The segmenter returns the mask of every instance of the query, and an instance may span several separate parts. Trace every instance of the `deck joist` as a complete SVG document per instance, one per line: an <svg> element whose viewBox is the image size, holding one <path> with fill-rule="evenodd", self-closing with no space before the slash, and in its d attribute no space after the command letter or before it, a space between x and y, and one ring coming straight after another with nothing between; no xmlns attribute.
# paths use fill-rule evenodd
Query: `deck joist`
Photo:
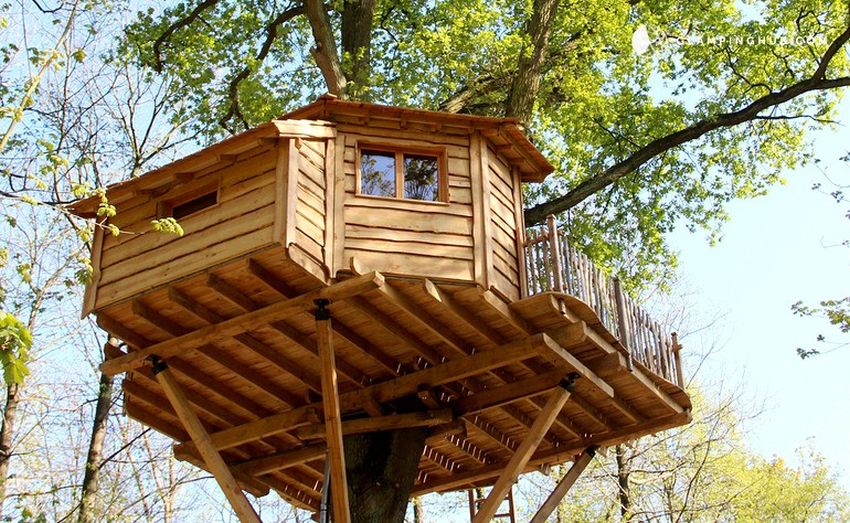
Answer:
<svg viewBox="0 0 850 523"><path fill-rule="evenodd" d="M314 315L314 298L330 298L331 323L343 434L400 426L430 426L432 431L421 459L413 495L493 484L520 447L539 413L547 406L547 396L566 379L577 376L572 393L528 461L525 471L572 460L589 446L607 446L689 422L691 405L685 392L638 364L629 371L626 352L584 303L564 294L546 293L512 303L481 287L416 278L392 279L377 273L341 273L329 287L288 259L282 247L267 249L95 312L101 326L128 344L128 352L110 354L102 369L112 374L128 372L123 384L127 415L175 439L175 455L200 466L205 464L153 373L148 355L164 358L175 381L185 391L189 405L242 488L259 496L272 489L293 505L317 511L321 496L325 454L322 401L321 361ZM417 398L419 409L410 412L407 397Z"/></svg>

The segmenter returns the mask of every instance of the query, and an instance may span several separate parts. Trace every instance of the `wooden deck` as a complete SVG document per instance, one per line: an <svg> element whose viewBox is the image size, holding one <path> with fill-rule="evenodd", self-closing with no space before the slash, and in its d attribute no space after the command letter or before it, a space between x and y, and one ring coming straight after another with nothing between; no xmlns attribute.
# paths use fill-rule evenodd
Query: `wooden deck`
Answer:
<svg viewBox="0 0 850 523"><path fill-rule="evenodd" d="M148 355L164 359L195 412L241 486L256 495L273 490L296 506L315 511L320 504L325 454L320 353L314 315L314 299L329 299L343 434L370 430L370 420L391 418L397 427L410 423L433 426L420 466L413 495L492 484L519 448L552 391L574 378L573 392L524 469L529 470L570 460L589 446L608 446L690 421L690 401L681 388L638 362L629 370L629 354L588 305L564 293L546 292L509 304L492 292L477 286L434 282L420 278L389 278L377 273L356 274L356 267L328 286L287 258L284 249L275 246L153 290L136 299L117 303L97 312L99 325L128 344L129 352L110 354L102 367L109 374L128 372L124 385L126 414L176 440L175 455L205 468L204 463L153 373Z"/></svg>

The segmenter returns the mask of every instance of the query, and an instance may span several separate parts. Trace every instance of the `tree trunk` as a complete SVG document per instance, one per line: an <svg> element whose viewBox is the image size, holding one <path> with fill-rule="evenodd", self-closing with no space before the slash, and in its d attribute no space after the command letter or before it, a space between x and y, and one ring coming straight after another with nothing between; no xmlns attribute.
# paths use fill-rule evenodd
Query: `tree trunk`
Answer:
<svg viewBox="0 0 850 523"><path fill-rule="evenodd" d="M429 430L424 427L366 434L346 436L344 442L347 481L349 490L351 519L353 523L403 523L411 490L417 475L418 466Z"/></svg>
<svg viewBox="0 0 850 523"><path fill-rule="evenodd" d="M370 87L371 83L371 49L373 21L376 4L376 0L345 0L342 11L341 30L341 41L343 53L343 70L347 80L346 90L349 98L367 101L371 99Z"/></svg>
<svg viewBox="0 0 850 523"><path fill-rule="evenodd" d="M342 98L346 98L346 77L342 70L331 23L324 4L321 0L305 0L305 14L310 24L315 44L311 52L325 80L328 92Z"/></svg>
<svg viewBox="0 0 850 523"><path fill-rule="evenodd" d="M551 32L559 5L559 0L534 0L532 15L529 21L528 32L531 44L530 48L522 48L518 63L517 72L514 78L508 98L505 116L517 118L522 125L527 125L533 113L534 103L537 98L541 82L541 73L546 60Z"/></svg>
<svg viewBox="0 0 850 523"><path fill-rule="evenodd" d="M7 394L6 401L3 407L3 414L2 425L0 425L0 521L3 517L3 502L5 502L7 481L8 480L13 436L14 436L16 416L20 400L20 389L21 385L12 383L6 387Z"/></svg>
<svg viewBox="0 0 850 523"><path fill-rule="evenodd" d="M111 406L114 382L113 377L102 373L100 378L100 382L94 416L90 444L87 456L84 476L82 484L80 508L78 523L88 523L98 520L95 508L102 457L103 444L106 433L108 416ZM104 352L109 352L110 346L117 349L118 341L111 337L104 348Z"/></svg>
<svg viewBox="0 0 850 523"><path fill-rule="evenodd" d="M628 522L631 518L631 500L629 480L630 472L630 465L628 459L625 455L625 449L623 445L617 445L615 448L615 453L617 469L618 495L621 516Z"/></svg>

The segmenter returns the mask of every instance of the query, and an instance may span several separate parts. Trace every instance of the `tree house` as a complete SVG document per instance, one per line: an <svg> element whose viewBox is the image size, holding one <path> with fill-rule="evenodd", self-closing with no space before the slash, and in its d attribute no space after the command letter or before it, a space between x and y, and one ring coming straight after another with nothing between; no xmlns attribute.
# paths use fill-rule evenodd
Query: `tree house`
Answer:
<svg viewBox="0 0 850 523"><path fill-rule="evenodd" d="M326 95L309 105L142 176L107 188L107 199L118 211L108 222L123 231L116 237L97 227L92 252L93 279L85 293L84 314L95 313L99 325L126 344L126 350L109 350L101 369L108 374L127 373L123 383L126 414L176 440L175 455L213 473L242 521L259 521L242 491L261 495L273 490L293 505L320 513L330 482L334 521L349 521L349 505L357 505L360 495L346 475L343 439L359 434L413 429L424 437L411 477L398 479L403 496L495 485L474 519L487 522L520 474L573 460L574 468L535 520L542 521L597 449L689 422L691 405L683 389L677 343L566 242L553 223L527 232L524 224L521 183L541 182L553 169L512 120L442 113L343 101ZM152 231L151 221L174 217L185 232L181 237ZM101 199L95 196L70 206L73 213L96 219Z"/></svg>

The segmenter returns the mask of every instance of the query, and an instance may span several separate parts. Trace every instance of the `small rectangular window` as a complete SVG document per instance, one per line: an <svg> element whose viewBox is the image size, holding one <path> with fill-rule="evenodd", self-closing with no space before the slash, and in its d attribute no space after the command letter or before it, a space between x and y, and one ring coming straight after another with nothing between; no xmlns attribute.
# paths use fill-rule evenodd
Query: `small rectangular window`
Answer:
<svg viewBox="0 0 850 523"><path fill-rule="evenodd" d="M172 209L171 215L175 220L179 220L202 210L213 206L217 204L218 191L213 191L199 196L175 206Z"/></svg>
<svg viewBox="0 0 850 523"><path fill-rule="evenodd" d="M216 206L218 202L218 183L203 186L172 198L158 202L157 207L157 217L160 218L172 217L178 221L182 219L206 209Z"/></svg>
<svg viewBox="0 0 850 523"><path fill-rule="evenodd" d="M391 146L373 145L359 148L359 181L358 194L374 196L400 198L434 202L445 201L447 196L443 187L444 151L430 148L414 148L407 150Z"/></svg>

